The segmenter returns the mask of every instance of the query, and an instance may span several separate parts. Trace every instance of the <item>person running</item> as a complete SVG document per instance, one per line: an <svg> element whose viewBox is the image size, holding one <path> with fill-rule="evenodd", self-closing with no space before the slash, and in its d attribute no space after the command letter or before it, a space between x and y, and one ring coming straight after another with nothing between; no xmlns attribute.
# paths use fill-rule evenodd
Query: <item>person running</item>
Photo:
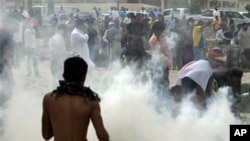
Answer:
<svg viewBox="0 0 250 141"><path fill-rule="evenodd" d="M55 90L45 95L43 99L42 125L42 135L45 140L50 140L53 136L55 141L87 141L87 134L89 123L91 120L95 129L99 141L109 141L109 135L104 126L101 114L101 109L99 104L100 100L99 96L89 88L84 86L85 81L88 68L87 64L82 58L78 57L72 57L65 60L64 65L64 69L63 76L65 81L61 81L59 87Z"/></svg>

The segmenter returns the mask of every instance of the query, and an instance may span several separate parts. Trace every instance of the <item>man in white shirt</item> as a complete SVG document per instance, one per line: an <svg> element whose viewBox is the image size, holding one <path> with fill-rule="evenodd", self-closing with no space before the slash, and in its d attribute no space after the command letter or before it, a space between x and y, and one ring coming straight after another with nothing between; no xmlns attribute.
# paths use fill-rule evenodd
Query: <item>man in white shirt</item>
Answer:
<svg viewBox="0 0 250 141"><path fill-rule="evenodd" d="M89 53L89 48L87 42L89 38L88 34L87 34L85 25L84 24L84 20L82 19L77 19L75 24L76 26L74 30L72 31L71 36L71 44L72 52L76 54L78 54L86 61L88 65L88 69L93 69L95 68L95 64L93 62L90 58Z"/></svg>
<svg viewBox="0 0 250 141"><path fill-rule="evenodd" d="M224 24L219 25L221 26L221 29L217 31L216 36L216 41L220 47L221 44L222 46L222 42L224 38L224 34L227 30L228 29L226 25Z"/></svg>
<svg viewBox="0 0 250 141"><path fill-rule="evenodd" d="M25 45L27 56L27 76L31 76L32 72L32 70L34 71L34 75L38 77L40 76L39 73L38 64L37 49L36 51L37 43L36 32L34 28L34 23L30 20L28 23L26 30L24 32L24 37Z"/></svg>
<svg viewBox="0 0 250 141"><path fill-rule="evenodd" d="M115 8L113 9L111 15L112 13L112 17L113 21L117 18L119 18L119 12L117 8Z"/></svg>
<svg viewBox="0 0 250 141"><path fill-rule="evenodd" d="M63 71L63 63L66 59L69 54L66 49L64 37L67 31L67 25L65 24L59 24L57 28L56 33L50 38L49 43L50 50L51 56L51 62L50 67L52 75L52 88L55 89L58 85L58 79L63 80L62 73L63 75L62 69Z"/></svg>
<svg viewBox="0 0 250 141"><path fill-rule="evenodd" d="M16 33L14 33L14 37L13 37L15 42L14 53L15 57L14 55L14 63L16 68L19 68L20 67L20 63L21 59L24 54L23 53L24 48L23 43L23 28L24 28L23 24L23 20L24 19L20 18L18 20L18 32Z"/></svg>
<svg viewBox="0 0 250 141"><path fill-rule="evenodd" d="M215 7L214 11L213 12L213 16L215 19L215 15L216 17L217 15L220 20L220 13L218 9L218 7Z"/></svg>

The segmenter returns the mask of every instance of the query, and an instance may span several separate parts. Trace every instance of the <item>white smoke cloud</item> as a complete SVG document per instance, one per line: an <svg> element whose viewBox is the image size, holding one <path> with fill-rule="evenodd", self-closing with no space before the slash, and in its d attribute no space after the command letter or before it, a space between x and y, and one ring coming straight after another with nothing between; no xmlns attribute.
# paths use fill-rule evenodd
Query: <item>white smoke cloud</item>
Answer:
<svg viewBox="0 0 250 141"><path fill-rule="evenodd" d="M193 141L199 140L206 141L229 141L229 125L239 123L230 111L230 104L227 98L226 90L220 91L211 104L206 112L201 116L187 97L180 106L180 115L175 118L172 117L171 110L167 108L173 106L171 100L167 97L163 97L159 100L156 93L152 92L152 83L148 75L148 82L142 82L138 74L134 74L134 71L127 67L123 69L99 69L95 70L88 75L86 85L96 90L102 98L101 106L104 123L112 141L123 141L127 140L134 141L150 141L155 140L162 141L169 140L180 141L178 140ZM41 134L42 99L44 94L51 91L51 74L49 68L49 64L47 60L39 62L40 74L43 76L39 78L26 78L26 68L25 64L21 64L21 69L13 70L16 85L12 97L8 102L6 110L1 109L1 114L4 118L4 134L0 140L3 141L18 141L22 140L29 141L38 141L43 140ZM98 140L91 125L88 137L90 141ZM174 48L174 42L169 38L169 47Z"/></svg>
<svg viewBox="0 0 250 141"><path fill-rule="evenodd" d="M171 117L171 111L165 107L160 107L162 112L157 112L156 107L158 101L156 100L157 94L151 91L151 82L145 83L136 82L129 68L122 71L117 73L111 73L115 77L112 84L102 95L103 100L101 104L105 125L111 137L111 140L121 140L119 141L128 140L142 140L146 141L155 140L182 140L191 141L195 140L212 141L229 141L229 125L232 124L240 123L240 121L234 118L233 114L230 111L230 102L228 101L226 89L221 90L208 106L208 110L201 115L194 107L187 97L181 105L180 115L176 118ZM93 128L89 135L89 140L96 140ZM166 104L171 104L170 102Z"/></svg>

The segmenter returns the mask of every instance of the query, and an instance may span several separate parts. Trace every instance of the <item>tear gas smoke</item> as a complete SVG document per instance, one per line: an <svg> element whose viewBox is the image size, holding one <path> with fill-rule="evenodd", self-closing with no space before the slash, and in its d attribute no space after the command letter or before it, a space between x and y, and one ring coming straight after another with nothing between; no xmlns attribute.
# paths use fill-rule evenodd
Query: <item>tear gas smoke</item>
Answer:
<svg viewBox="0 0 250 141"><path fill-rule="evenodd" d="M230 111L230 104L227 98L227 89L221 89L209 105L208 111L201 114L194 107L188 98L184 99L180 106L180 114L175 118L171 117L172 113L173 102L169 97L165 98L163 97L159 98L157 94L152 89L152 83L148 75L148 82L142 82L138 75L134 74L134 70L129 67L124 67L126 68L109 70L105 69L97 69L90 72L87 78L86 86L89 86L98 92L102 99L101 106L104 123L112 141L123 141L127 140L136 141L149 141L156 140L160 141L171 140L180 141L178 140L192 141L196 140L209 141L229 141L229 125L239 123ZM5 108L1 110L1 118L4 119L4 131L2 136L0 137L1 141L17 141L21 140L32 141L42 141L41 130L42 99L44 94L51 91L51 73L49 69L49 60L44 60L39 62L39 69L42 77L26 77L26 66L25 61L21 62L21 69L13 69L13 73L15 80L15 84L12 96L8 101ZM97 139L91 124L88 139L92 141L98 140ZM175 43L169 40L170 46Z"/></svg>
<svg viewBox="0 0 250 141"><path fill-rule="evenodd" d="M195 140L212 141L225 141L229 140L229 125L239 123L234 117L230 111L230 104L227 98L226 90L224 89L220 91L210 104L208 110L201 116L199 116L199 111L195 110L195 109L187 97L180 106L180 115L175 118L171 118L171 110L167 108L171 103L169 99L157 99L157 95L151 89L151 81L144 83L138 80L131 69L127 67L121 71L115 70L96 70L89 75L86 84L97 91L102 98L101 104L104 123L109 133L112 140L142 140L146 141L153 140L184 140L191 141ZM50 90L50 73L47 69L47 63L41 63L40 68L43 73L43 78L28 78L24 79L23 71L15 71L14 75L16 79L16 85L13 96L4 112L5 114L5 131L3 137L3 139L7 141L24 140L37 141L42 140L41 135L41 120L42 98L44 94ZM92 125L88 136L89 140L97 140ZM166 106L156 107L158 103L166 100ZM29 81L31 81L28 85L23 85ZM155 109L159 108L160 112Z"/></svg>

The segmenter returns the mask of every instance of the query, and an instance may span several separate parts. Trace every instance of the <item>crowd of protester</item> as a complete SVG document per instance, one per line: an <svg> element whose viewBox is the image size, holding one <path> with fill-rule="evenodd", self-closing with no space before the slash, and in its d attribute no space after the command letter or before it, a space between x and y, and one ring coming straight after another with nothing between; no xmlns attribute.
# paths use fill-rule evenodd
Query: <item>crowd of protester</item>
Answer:
<svg viewBox="0 0 250 141"><path fill-rule="evenodd" d="M148 69L153 83L152 89L159 95L170 95L175 99L176 103L180 102L182 98L193 92L195 93L192 100L199 110L204 111L219 87L227 86L231 87L235 101L232 107L234 114L239 117L239 104L241 100L240 96L241 92L240 87L243 74L243 69L250 68L249 57L250 33L248 30L249 23L244 23L236 26L239 28L235 32L233 19L229 16L215 14L214 21L205 23L202 21L196 21L192 18L186 19L179 19L173 14L169 20L165 22L160 9L154 9L149 11L142 7L140 12L128 12L127 8L122 8L121 11L113 7L110 9L108 17L103 17L100 9L94 7L89 17L85 17L79 14L70 14L69 19L64 23L57 23L56 17L53 17L52 27L55 28L53 36L49 37L49 46L51 53L50 62L51 60L50 68L53 78L53 88L56 88L56 81L62 73L64 60L73 55L83 58L89 71L99 66L99 61L103 59L107 61L106 67L112 69L118 69L117 64L121 66L131 66L136 68L135 74L142 74ZM3 21L3 26L0 30L0 43L1 53L0 66L1 77L6 79L1 79L2 87L12 86L13 80L11 72L11 66L20 67L20 62L26 55L27 63L27 76L32 77L40 77L39 66L37 39L41 38L39 22L32 17L32 14L21 9L10 13L9 18ZM206 37L202 30L210 25L214 27L215 36L217 47L206 47ZM171 69L177 69L179 73L175 84L170 89L169 74ZM106 56L102 58L100 51L105 52ZM3 88L0 93L10 93L10 91L5 92ZM51 136L44 133L48 140ZM169 42L174 42L174 44L169 44ZM104 138L109 138L106 134ZM59 12L63 12L63 8Z"/></svg>

